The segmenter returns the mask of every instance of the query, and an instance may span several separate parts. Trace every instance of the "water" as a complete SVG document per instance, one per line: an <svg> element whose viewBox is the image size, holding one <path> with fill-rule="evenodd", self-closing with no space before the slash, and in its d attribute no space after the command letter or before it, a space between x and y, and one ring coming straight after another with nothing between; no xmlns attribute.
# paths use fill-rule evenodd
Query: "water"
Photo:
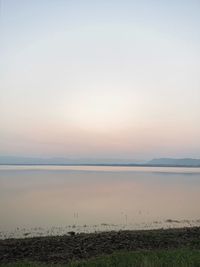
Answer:
<svg viewBox="0 0 200 267"><path fill-rule="evenodd" d="M200 225L200 168L170 168L136 167L113 167L67 166L0 166L0 238L43 235L64 234L70 231L85 232L108 230L131 229L139 229L169 227L175 227Z"/></svg>

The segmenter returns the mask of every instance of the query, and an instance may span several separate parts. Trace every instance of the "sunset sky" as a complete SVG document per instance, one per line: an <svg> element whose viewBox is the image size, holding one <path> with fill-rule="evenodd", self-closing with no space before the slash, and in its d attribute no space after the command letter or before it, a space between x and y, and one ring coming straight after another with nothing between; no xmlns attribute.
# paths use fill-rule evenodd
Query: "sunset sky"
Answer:
<svg viewBox="0 0 200 267"><path fill-rule="evenodd" d="M200 0L120 0L0 0L0 141L0 155L56 157L78 157L148 159L154 157L200 157Z"/></svg>

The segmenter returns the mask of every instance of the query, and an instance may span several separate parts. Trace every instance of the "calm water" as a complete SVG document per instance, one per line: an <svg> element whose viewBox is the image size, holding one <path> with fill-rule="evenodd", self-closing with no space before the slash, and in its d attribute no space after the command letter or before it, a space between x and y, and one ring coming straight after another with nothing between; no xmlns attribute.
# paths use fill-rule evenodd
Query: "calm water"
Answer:
<svg viewBox="0 0 200 267"><path fill-rule="evenodd" d="M54 166L0 166L0 238L12 236L25 236L67 233L69 231L88 231L128 229L135 229L169 227L176 227L194 225L200 225L200 168L163 168L141 167L98 167L66 166L62 167Z"/></svg>

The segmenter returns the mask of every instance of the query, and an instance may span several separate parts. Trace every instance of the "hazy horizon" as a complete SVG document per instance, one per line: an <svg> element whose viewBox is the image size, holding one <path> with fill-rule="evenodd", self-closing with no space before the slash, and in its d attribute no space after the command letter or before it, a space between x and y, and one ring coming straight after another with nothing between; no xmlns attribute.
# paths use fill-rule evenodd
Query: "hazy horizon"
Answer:
<svg viewBox="0 0 200 267"><path fill-rule="evenodd" d="M196 0L186 1L159 1L153 0L131 1L127 0L121 1L104 0L100 1L65 1L61 0L55 1L39 0L29 1L0 0L0 30L1 34L0 51L1 62L0 67L0 154L6 156L10 155L32 157L100 158L138 159L143 160L162 157L185 158L200 158L200 104L200 37L199 33L200 19L200 2Z"/></svg>

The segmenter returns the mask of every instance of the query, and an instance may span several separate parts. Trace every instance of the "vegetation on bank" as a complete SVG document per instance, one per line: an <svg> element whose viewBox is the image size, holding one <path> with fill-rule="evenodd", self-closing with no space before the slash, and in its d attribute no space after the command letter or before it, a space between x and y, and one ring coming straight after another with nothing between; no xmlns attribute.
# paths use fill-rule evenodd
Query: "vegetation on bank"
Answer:
<svg viewBox="0 0 200 267"><path fill-rule="evenodd" d="M200 267L200 250L196 250L190 249L184 248L186 249L178 249L146 251L128 252L116 252L110 255L97 257L89 260L79 261L72 261L71 263L59 265L55 265L38 263L32 263L24 262L4 264L0 264L0 267L48 267L52 266L61 267Z"/></svg>

